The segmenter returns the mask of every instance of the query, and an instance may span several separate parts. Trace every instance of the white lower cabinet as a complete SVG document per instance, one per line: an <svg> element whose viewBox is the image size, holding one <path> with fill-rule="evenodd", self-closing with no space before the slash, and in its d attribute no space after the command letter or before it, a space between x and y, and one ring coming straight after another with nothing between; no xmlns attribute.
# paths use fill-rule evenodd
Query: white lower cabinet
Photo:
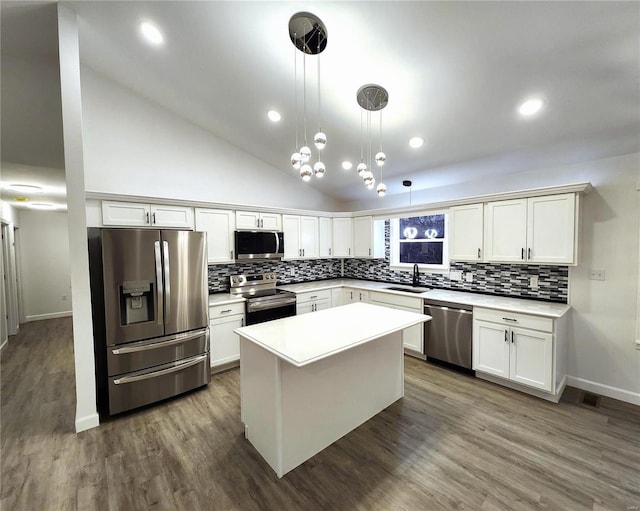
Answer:
<svg viewBox="0 0 640 511"><path fill-rule="evenodd" d="M235 329L244 326L244 313L245 309L244 302L231 304L211 306L209 310L210 318L210 359L212 368L234 362L239 361L240 357L239 343L239 339L238 335L234 333Z"/></svg>
<svg viewBox="0 0 640 511"><path fill-rule="evenodd" d="M518 390L536 389L553 395L556 402L564 387L564 334L565 322L564 318L552 318L474 307L472 366L478 376L489 375L524 386Z"/></svg>
<svg viewBox="0 0 640 511"><path fill-rule="evenodd" d="M300 293L296 295L296 314L298 315L306 313L313 312L330 308L332 306L331 301L331 290L323 290L321 291L317 291L305 293Z"/></svg>
<svg viewBox="0 0 640 511"><path fill-rule="evenodd" d="M362 302L369 303L369 292L358 289L345 287L342 294L342 304L347 304L357 302Z"/></svg>
<svg viewBox="0 0 640 511"><path fill-rule="evenodd" d="M381 305L400 310L412 312L423 313L423 300L419 298L410 297L378 292L369 292L369 303ZM404 347L412 351L420 354L424 354L424 326L422 323L403 330L403 341Z"/></svg>
<svg viewBox="0 0 640 511"><path fill-rule="evenodd" d="M340 306L344 304L343 299L343 290L342 288L338 288L336 289L332 289L331 292L331 307L335 307Z"/></svg>

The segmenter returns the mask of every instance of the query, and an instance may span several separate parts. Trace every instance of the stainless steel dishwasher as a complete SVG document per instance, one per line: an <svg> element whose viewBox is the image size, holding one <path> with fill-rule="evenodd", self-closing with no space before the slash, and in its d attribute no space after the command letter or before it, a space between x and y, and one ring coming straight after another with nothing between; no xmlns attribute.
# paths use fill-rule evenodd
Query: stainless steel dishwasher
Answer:
<svg viewBox="0 0 640 511"><path fill-rule="evenodd" d="M430 358L442 361L469 369L472 367L472 307L454 303L424 299L424 313L432 317L432 320L425 323L424 329L425 354Z"/></svg>

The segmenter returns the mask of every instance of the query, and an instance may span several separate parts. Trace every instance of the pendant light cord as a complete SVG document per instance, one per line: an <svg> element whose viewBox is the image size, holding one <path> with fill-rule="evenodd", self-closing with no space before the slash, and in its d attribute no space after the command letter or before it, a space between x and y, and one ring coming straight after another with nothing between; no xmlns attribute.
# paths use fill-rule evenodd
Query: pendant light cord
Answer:
<svg viewBox="0 0 640 511"><path fill-rule="evenodd" d="M298 127L299 123L298 112L298 108L297 77L297 57L296 53L297 49L294 43L294 90L295 112L295 152L298 152L299 148L298 141ZM297 33L294 33L294 39L297 40Z"/></svg>

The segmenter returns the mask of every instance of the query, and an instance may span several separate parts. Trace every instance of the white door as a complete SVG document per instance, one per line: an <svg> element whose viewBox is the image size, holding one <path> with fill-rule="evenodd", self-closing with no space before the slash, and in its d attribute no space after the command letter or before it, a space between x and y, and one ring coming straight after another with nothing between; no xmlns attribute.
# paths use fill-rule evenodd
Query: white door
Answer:
<svg viewBox="0 0 640 511"><path fill-rule="evenodd" d="M343 299L343 290L341 289L332 289L331 292L331 307L335 307L340 306L344 304Z"/></svg>
<svg viewBox="0 0 640 511"><path fill-rule="evenodd" d="M156 227L163 228L172 228L193 229L194 225L193 210L192 208L186 207L157 205L150 205L151 220L151 224Z"/></svg>
<svg viewBox="0 0 640 511"><path fill-rule="evenodd" d="M450 259L464 261L478 261L482 260L483 232L483 204L471 204L469 205L452 207L450 210L450 219L449 223L450 229L449 239Z"/></svg>
<svg viewBox="0 0 640 511"><path fill-rule="evenodd" d="M511 346L510 361L510 379L519 383L550 392L552 391L552 353L553 339L552 334L539 332L532 330L512 327L509 342Z"/></svg>
<svg viewBox="0 0 640 511"><path fill-rule="evenodd" d="M241 230L248 229L258 229L259 225L260 213L256 212L236 211L236 228Z"/></svg>
<svg viewBox="0 0 640 511"><path fill-rule="evenodd" d="M265 230L276 231L282 231L282 215L274 213L261 213L260 218L260 224L261 228Z"/></svg>
<svg viewBox="0 0 640 511"><path fill-rule="evenodd" d="M300 219L300 246L302 250L302 254L304 258L317 258L319 254L318 243L318 217L301 216Z"/></svg>
<svg viewBox="0 0 640 511"><path fill-rule="evenodd" d="M506 262L525 262L527 199L514 200L491 202L487 204L486 243L487 253L485 259L489 261Z"/></svg>
<svg viewBox="0 0 640 511"><path fill-rule="evenodd" d="M207 260L209 264L228 263L234 261L234 245L235 215L233 211L225 210L201 209L195 209L195 227L197 231L203 231L207 233Z"/></svg>
<svg viewBox="0 0 640 511"><path fill-rule="evenodd" d="M353 220L353 241L354 249L353 251L354 257L361 258L368 258L372 257L373 237L373 219L370 215L363 217L355 217Z"/></svg>
<svg viewBox="0 0 640 511"><path fill-rule="evenodd" d="M531 262L539 263L574 264L575 218L575 193L538 197L528 199L527 227L528 239L527 259Z"/></svg>
<svg viewBox="0 0 640 511"><path fill-rule="evenodd" d="M340 217L338 218L333 218L333 255L336 257L352 257L352 218L348 217L344 218Z"/></svg>
<svg viewBox="0 0 640 511"><path fill-rule="evenodd" d="M107 201L102 201L102 224L106 226L121 226L142 227L151 225L150 207L148 204Z"/></svg>
<svg viewBox="0 0 640 511"><path fill-rule="evenodd" d="M302 257L302 251L300 241L300 216L283 215L282 226L284 237L284 259L298 259Z"/></svg>
<svg viewBox="0 0 640 511"><path fill-rule="evenodd" d="M504 378L509 378L509 361L510 347L509 332L508 328L495 324L477 320L473 321L472 359L472 369Z"/></svg>
<svg viewBox="0 0 640 511"><path fill-rule="evenodd" d="M239 344L239 337L234 330L243 326L243 315L235 315L210 321L210 357L211 367L239 360L240 355Z"/></svg>
<svg viewBox="0 0 640 511"><path fill-rule="evenodd" d="M318 224L319 238L318 242L319 246L319 258L327 258L332 256L332 219L325 217L320 217L318 220Z"/></svg>

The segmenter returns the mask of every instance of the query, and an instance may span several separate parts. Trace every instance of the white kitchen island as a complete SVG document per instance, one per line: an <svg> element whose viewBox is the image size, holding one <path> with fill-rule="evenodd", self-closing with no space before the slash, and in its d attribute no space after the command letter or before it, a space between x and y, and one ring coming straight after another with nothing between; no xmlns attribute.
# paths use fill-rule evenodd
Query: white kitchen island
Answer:
<svg viewBox="0 0 640 511"><path fill-rule="evenodd" d="M402 330L429 320L430 316L364 303L355 303L343 306L235 329L240 338L241 419L245 425L245 436L280 477L299 465L381 411L404 395L403 377L404 373Z"/></svg>

